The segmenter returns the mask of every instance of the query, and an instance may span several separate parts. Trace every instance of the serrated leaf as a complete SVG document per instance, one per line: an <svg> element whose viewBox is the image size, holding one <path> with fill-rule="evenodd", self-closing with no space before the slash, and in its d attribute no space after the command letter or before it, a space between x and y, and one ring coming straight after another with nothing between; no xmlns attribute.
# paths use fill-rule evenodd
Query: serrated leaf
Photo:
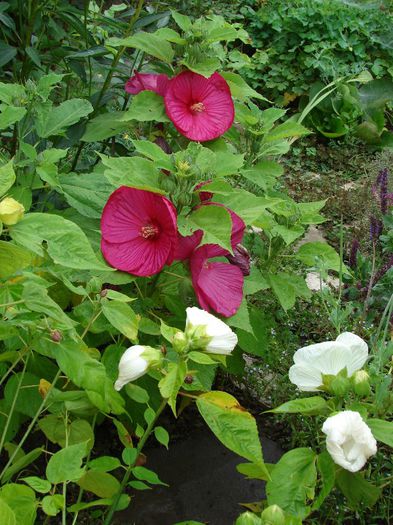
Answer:
<svg viewBox="0 0 393 525"><path fill-rule="evenodd" d="M36 123L37 134L42 138L47 138L54 135L62 134L67 128L92 112L93 108L91 104L88 100L75 98L77 99L70 99L63 102L57 107L53 108L44 115L42 119L38 119Z"/></svg>
<svg viewBox="0 0 393 525"><path fill-rule="evenodd" d="M107 46L117 47L121 46L134 48L142 50L146 54L153 56L167 63L171 63L174 56L174 52L171 45L164 39L159 37L153 33L149 33L141 31L131 36L124 38L116 38L118 37L109 38L106 42Z"/></svg>

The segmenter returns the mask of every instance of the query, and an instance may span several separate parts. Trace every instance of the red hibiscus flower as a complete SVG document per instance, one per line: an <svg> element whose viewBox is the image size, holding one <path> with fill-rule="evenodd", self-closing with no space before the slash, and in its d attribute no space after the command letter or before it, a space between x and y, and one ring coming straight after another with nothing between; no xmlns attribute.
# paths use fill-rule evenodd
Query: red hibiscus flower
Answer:
<svg viewBox="0 0 393 525"><path fill-rule="evenodd" d="M111 194L104 208L101 220L101 249L104 257L110 265L120 270L139 276L150 276L159 272L165 264L172 264L177 244L177 218L176 211L173 205L166 197L153 192L122 186Z"/></svg>
<svg viewBox="0 0 393 525"><path fill-rule="evenodd" d="M164 97L167 114L179 132L191 140L203 142L215 139L225 133L232 125L234 118L234 106L228 84L222 76L216 73L208 78L190 71L185 71L176 76L169 81Z"/></svg>
<svg viewBox="0 0 393 525"><path fill-rule="evenodd" d="M193 287L199 303L201 307L207 311L213 310L218 313L226 317L230 317L234 315L240 307L243 297L243 291L244 277L241 269L236 266L229 263L213 261L208 260L216 257L223 256L227 252L216 245L203 245L195 250L190 257L190 264Z"/></svg>
<svg viewBox="0 0 393 525"><path fill-rule="evenodd" d="M160 96L164 96L169 79L165 74L156 74L140 73L136 72L134 76L129 79L126 83L125 87L125 91L131 94L135 95L144 90L152 91L160 95Z"/></svg>

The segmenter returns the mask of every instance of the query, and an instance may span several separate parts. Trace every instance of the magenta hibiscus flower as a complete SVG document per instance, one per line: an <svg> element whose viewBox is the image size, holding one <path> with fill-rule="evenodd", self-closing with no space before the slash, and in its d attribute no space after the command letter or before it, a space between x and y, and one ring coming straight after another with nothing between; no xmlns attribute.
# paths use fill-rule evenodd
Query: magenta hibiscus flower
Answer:
<svg viewBox="0 0 393 525"><path fill-rule="evenodd" d="M243 291L244 277L241 269L234 265L228 263L208 260L216 257L223 256L228 252L215 245L203 245L195 250L190 257L190 264L193 287L199 303L201 307L207 311L213 310L218 313L226 317L230 317L234 315L240 307L243 296Z"/></svg>
<svg viewBox="0 0 393 525"><path fill-rule="evenodd" d="M164 97L167 114L179 132L191 140L203 142L215 139L225 133L232 125L234 118L234 106L228 84L221 75L215 73L208 78L190 71L185 71L170 79Z"/></svg>
<svg viewBox="0 0 393 525"><path fill-rule="evenodd" d="M111 194L104 208L101 220L101 249L104 257L110 265L120 270L139 276L150 276L159 272L165 264L169 264L173 262L177 244L177 217L175 207L166 197L153 192L122 186Z"/></svg>
<svg viewBox="0 0 393 525"><path fill-rule="evenodd" d="M165 74L156 74L140 73L136 72L134 76L129 79L126 83L125 87L125 91L131 94L135 95L144 90L152 91L160 95L160 96L164 96L169 79Z"/></svg>

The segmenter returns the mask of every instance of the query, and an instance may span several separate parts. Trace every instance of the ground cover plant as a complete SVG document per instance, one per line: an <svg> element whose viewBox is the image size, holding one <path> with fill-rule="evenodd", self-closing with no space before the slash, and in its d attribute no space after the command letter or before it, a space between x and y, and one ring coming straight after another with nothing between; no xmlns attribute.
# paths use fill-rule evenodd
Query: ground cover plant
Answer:
<svg viewBox="0 0 393 525"><path fill-rule="evenodd" d="M0 455L0 515L6 524L61 523L112 523L116 512L132 505L131 493L165 483L146 465L143 450L149 438L168 448L171 438L159 419L164 409L180 419L190 404L195 405L212 433L228 448L247 461L237 468L244 476L266 481L266 497L240 516L235 524L310 523L335 501L345 501L335 517L367 519L378 499L383 502L391 478L392 414L390 325L393 308L391 289L392 202L388 169L382 169L372 189L379 211L373 218L370 260L362 259L356 249L346 258L342 223L334 247L325 242L302 239L309 227L323 224L326 199L293 199L283 181L283 156L312 132L306 126L312 103L296 115L270 104L262 89L254 90L239 72L246 60L242 48L250 42L246 27L213 13L196 19L157 2L111 5L93 2L37 2L3 2L0 15L2 23L0 104L1 150L0 181ZM279 407L271 407L270 414L304 418L312 430L274 465L265 462L255 418L231 393L216 388L216 374L242 378L246 355L282 364L288 388L282 390ZM315 300L305 278L308 271L316 273L322 288L320 299L332 336L308 337L303 347L288 355L284 324L295 307L306 309ZM117 455L102 454L96 444L99 427L115 428ZM279 347L266 342L266 311L281 318ZM322 286L332 272L340 279L337 292ZM350 317L364 299L362 315Z"/></svg>

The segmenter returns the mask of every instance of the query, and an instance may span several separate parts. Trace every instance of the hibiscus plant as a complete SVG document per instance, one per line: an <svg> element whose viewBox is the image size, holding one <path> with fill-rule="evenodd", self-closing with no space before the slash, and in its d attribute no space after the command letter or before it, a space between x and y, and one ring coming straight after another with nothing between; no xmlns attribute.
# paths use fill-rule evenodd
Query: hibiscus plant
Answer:
<svg viewBox="0 0 393 525"><path fill-rule="evenodd" d="M75 7L67 14L77 31L88 32L95 45L64 57L65 68L53 62L49 68L31 66L38 60L26 46L19 81L0 83L1 125L7 143L2 152L0 171L0 381L3 388L0 403L0 451L6 459L0 470L0 513L8 523L33 524L37 517L61 515L62 523L77 523L79 512L97 506L106 525L131 502L127 489L140 490L161 482L155 473L143 465L143 449L149 437L167 448L170 436L157 420L167 406L177 418L189 403L195 403L203 419L224 445L248 461L238 467L247 477L267 480L267 499L256 512L240 517L237 523L298 523L321 505L335 483L355 504L367 494L366 503L374 502L380 491L357 472L376 451L376 439L391 446L391 423L384 421L388 396L374 391L363 368L368 358L367 344L354 334L343 333L335 341L298 350L288 377L303 391L321 391L320 395L293 400L275 409L274 413L299 413L320 418L328 452L302 448L287 452L276 465L265 464L255 419L231 394L212 389L217 370L237 372L247 347L240 344L237 332L254 337L250 314L258 309L257 294L267 291L284 311L311 296L301 272L308 267L347 273L337 252L326 243L312 242L294 247L309 225L321 223L324 201L297 203L287 195L279 180L284 170L278 161L296 139L309 133L303 125L285 117L285 110L273 107L237 73L227 42L249 42L245 30L215 14L195 21L174 11L163 16L148 14L140 0L118 34L101 29L98 21L113 16L114 12L95 13L89 26L89 1L80 21ZM105 423L117 434L121 457L95 453L95 429ZM70 96L79 60L86 60L91 74L77 98ZM383 340L380 349L379 372L388 362ZM39 432L45 445L33 448L32 433ZM42 475L31 475L36 464L45 465ZM78 491L77 499L71 500L69 486Z"/></svg>

